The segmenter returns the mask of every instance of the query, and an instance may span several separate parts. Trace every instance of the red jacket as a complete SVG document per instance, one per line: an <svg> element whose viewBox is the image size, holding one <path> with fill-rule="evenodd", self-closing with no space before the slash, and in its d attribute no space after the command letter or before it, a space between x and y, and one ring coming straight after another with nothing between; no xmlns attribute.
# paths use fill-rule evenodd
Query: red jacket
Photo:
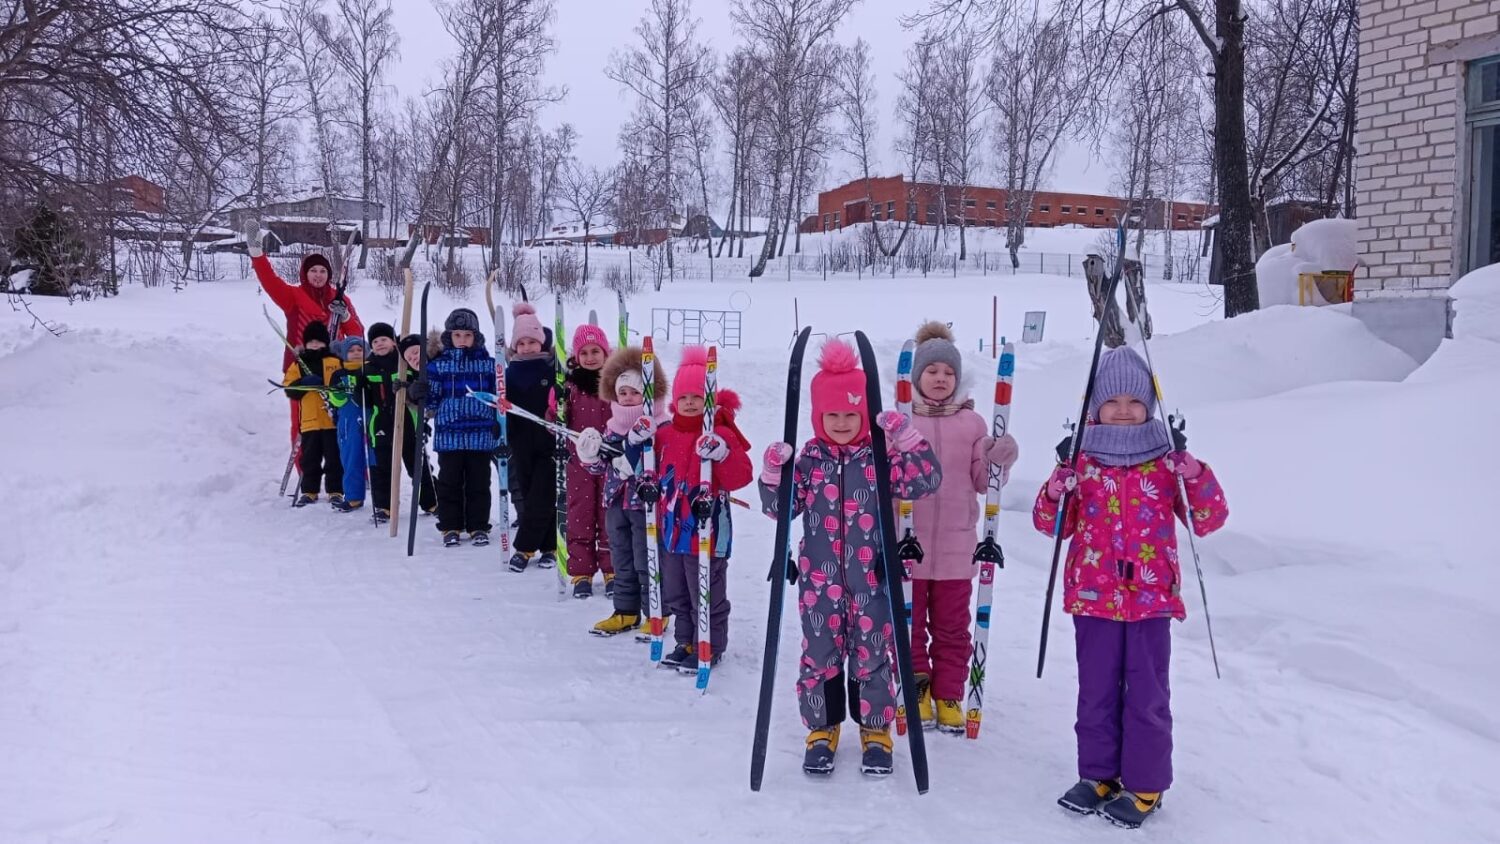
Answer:
<svg viewBox="0 0 1500 844"><path fill-rule="evenodd" d="M320 288L314 288L306 282L306 274L312 255L305 256L299 269L299 285L291 285L278 276L268 258L263 255L252 259L252 264L259 282L275 304L283 311L287 319L287 339L294 345L300 344L302 334L307 324L314 321L329 322L328 306L335 296L335 286L332 281ZM345 300L350 316L339 328L338 336L334 340L352 336L363 336L364 328L351 301L346 296ZM293 360L292 351L285 350L283 367L290 366Z"/></svg>
<svg viewBox="0 0 1500 844"><path fill-rule="evenodd" d="M694 553L693 535L698 527L689 507L700 480L701 459L696 454L696 442L702 435L702 417L683 417L674 415L671 422L658 428L655 440L657 455L657 475L662 485L662 500L657 509L663 546L671 553ZM740 404L737 394L729 390L719 390L714 430L726 443L729 453L724 460L713 464L710 482L712 493L717 501L712 519L714 557L729 557L732 526L728 494L749 485L753 479L754 470L749 454L750 445L738 428L735 420Z"/></svg>

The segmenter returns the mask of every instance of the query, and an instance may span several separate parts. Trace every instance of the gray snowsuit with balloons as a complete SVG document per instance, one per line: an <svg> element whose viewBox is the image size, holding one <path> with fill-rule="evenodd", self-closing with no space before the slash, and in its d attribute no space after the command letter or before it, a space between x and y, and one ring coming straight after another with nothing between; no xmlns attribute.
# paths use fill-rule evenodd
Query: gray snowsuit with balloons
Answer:
<svg viewBox="0 0 1500 844"><path fill-rule="evenodd" d="M842 694L842 670L846 662L859 686L860 724L876 729L894 721L896 704L892 670L892 612L880 565L880 512L876 500L876 470L869 438L856 445L836 446L815 438L806 444L794 463L793 515L803 515L803 536L798 550L799 612L804 636L797 691L802 720L809 729L823 728L843 719L843 712L831 713L827 689L837 686ZM942 482L942 471L932 447L924 440L912 451L891 453L891 490L896 497L913 501L935 492ZM765 513L776 517L780 504L777 488L762 482L758 485Z"/></svg>

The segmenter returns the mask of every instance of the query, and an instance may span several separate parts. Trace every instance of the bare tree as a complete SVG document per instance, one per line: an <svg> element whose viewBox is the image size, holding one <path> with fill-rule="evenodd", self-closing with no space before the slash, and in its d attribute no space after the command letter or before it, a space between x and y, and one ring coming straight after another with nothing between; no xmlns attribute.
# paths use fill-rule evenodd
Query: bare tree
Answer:
<svg viewBox="0 0 1500 844"><path fill-rule="evenodd" d="M768 148L766 158L770 175L770 225L759 257L749 273L752 278L762 275L768 260L776 250L782 223L779 202L788 193L795 176L796 154L803 135L798 130L796 108L798 91L807 83L809 76L827 72L813 61L816 51L831 40L837 26L858 0L736 0L730 15L751 46L763 56L767 69L766 93L768 98Z"/></svg>
<svg viewBox="0 0 1500 844"><path fill-rule="evenodd" d="M933 135L936 81L938 72L934 45L930 40L920 39L907 49L905 67L899 76L902 87L896 103L897 117L901 130L895 141L895 149L902 158L907 174L907 191L904 223L890 254L897 254L913 225L919 225L923 219L919 199L928 198L919 196L918 187L923 177L936 160Z"/></svg>
<svg viewBox="0 0 1500 844"><path fill-rule="evenodd" d="M577 216L583 226L584 238L583 281L587 284L589 268L589 250L593 225L605 219L609 213L615 185L613 174L594 165L582 166L575 160L570 160L562 168L560 174L560 197L565 208Z"/></svg>
<svg viewBox="0 0 1500 844"><path fill-rule="evenodd" d="M343 174L338 163L337 149L340 141L336 116L340 109L334 82L337 72L337 64L332 55L338 48L330 48L330 40L338 38L328 17L322 10L322 0L292 0L282 11L289 51L297 66L312 127L314 153L330 225L330 245L334 242L336 215L332 200L343 188ZM343 269L337 265L341 259L339 251L333 250L333 274L337 278Z"/></svg>
<svg viewBox="0 0 1500 844"><path fill-rule="evenodd" d="M938 55L939 76L937 113L941 118L934 127L935 145L943 152L938 163L947 176L940 181L951 186L956 195L960 241L959 261L967 259L966 230L970 221L969 206L977 200L971 199L970 190L982 165L981 151L987 127L986 116L991 106L986 96L980 66L983 45L978 35L971 30L961 30L945 39Z"/></svg>
<svg viewBox="0 0 1500 844"><path fill-rule="evenodd" d="M399 57L399 37L393 25L393 12L388 0L335 0L338 16L335 33L323 33L333 60L340 70L347 93L345 101L355 112L354 123L359 143L361 171L361 223L362 245L358 266L365 267L370 226L369 206L375 194L373 164L375 140L377 99L388 63Z"/></svg>
<svg viewBox="0 0 1500 844"><path fill-rule="evenodd" d="M889 256L879 224L881 213L874 205L871 186L872 170L878 161L877 140L878 133L877 96L874 74L871 68L868 43L860 38L848 49L837 63L834 78L837 94L838 111L843 123L843 130L839 135L841 149L853 159L864 188L864 201L870 214L869 221L871 236L880 254Z"/></svg>
<svg viewBox="0 0 1500 844"><path fill-rule="evenodd" d="M730 193L724 233L717 248L722 255L726 241L732 242L736 228L735 221L740 218L739 231L747 228L752 199L752 167L764 120L765 103L762 94L764 83L764 67L759 58L747 47L738 47L728 58L722 70L716 77L710 92L712 102L724 126L730 161ZM743 257L743 238L740 239L740 252Z"/></svg>
<svg viewBox="0 0 1500 844"><path fill-rule="evenodd" d="M550 28L555 19L554 0L464 0L471 10L468 15L471 28L485 30L491 46L487 58L491 72L491 140L494 160L491 167L492 189L490 220L494 248L498 248L506 226L507 216L523 192L515 159L527 151L520 138L533 124L537 109L564 96L565 89L543 86L540 81L546 57L556 49ZM517 244L529 228L528 224L512 226Z"/></svg>
<svg viewBox="0 0 1500 844"><path fill-rule="evenodd" d="M710 283L715 280L715 271L712 238L710 205L709 196L713 170L714 127L708 104L696 99L684 116L689 157L690 171L697 183L704 222L704 234L708 259Z"/></svg>
<svg viewBox="0 0 1500 844"><path fill-rule="evenodd" d="M285 45L269 18L259 17L250 32L241 73L248 89L251 137L249 141L251 150L249 195L258 218L271 196L280 194L285 188L290 169L293 138L288 125L294 113L296 79L289 64Z"/></svg>

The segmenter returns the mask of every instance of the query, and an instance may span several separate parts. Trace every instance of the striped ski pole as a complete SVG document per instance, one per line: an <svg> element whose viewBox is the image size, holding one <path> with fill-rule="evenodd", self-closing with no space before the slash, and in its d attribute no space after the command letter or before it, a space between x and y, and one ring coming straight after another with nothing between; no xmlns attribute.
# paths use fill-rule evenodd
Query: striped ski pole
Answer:
<svg viewBox="0 0 1500 844"><path fill-rule="evenodd" d="M712 483L713 461L703 458L700 462L700 477L698 494L691 505L698 534L698 573L697 652L698 664L696 686L701 691L706 692L712 668L711 613L712 518L714 506ZM713 436L716 405L717 361L716 347L710 346L707 353L703 438Z"/></svg>
<svg viewBox="0 0 1500 844"><path fill-rule="evenodd" d="M988 478L984 510L983 535L974 552L973 561L979 565L979 582L977 606L974 619L973 642L965 731L968 739L977 739L981 721L995 570L1004 567L1003 552L997 540L1001 491L1005 481L1005 471L992 463L987 466ZM1008 433L1014 371L1014 345L1002 339L1002 350L998 362L991 430L992 438L1000 438Z"/></svg>
<svg viewBox="0 0 1500 844"><path fill-rule="evenodd" d="M910 582L914 566L923 560L924 552L914 531L913 520L913 502L901 499L897 502L898 512L898 533L900 537L895 551L902 565L905 579ZM912 372L916 343L915 339L908 339L903 345L898 361L895 405L897 410L910 417L913 403ZM898 735L905 735L908 728L908 714L899 685L900 681L897 675L897 704L895 726ZM904 604L905 616L904 621L910 630L913 620L913 602L909 597ZM920 700L922 679L918 677L918 696Z"/></svg>

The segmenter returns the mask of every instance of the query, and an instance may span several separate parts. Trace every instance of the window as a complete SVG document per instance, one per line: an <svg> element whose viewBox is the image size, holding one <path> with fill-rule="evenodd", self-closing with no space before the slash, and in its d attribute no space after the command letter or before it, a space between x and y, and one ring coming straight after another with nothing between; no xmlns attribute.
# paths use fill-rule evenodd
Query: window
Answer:
<svg viewBox="0 0 1500 844"><path fill-rule="evenodd" d="M1087 211L1087 208L1083 206L1079 206L1076 210L1077 215L1086 215Z"/></svg>
<svg viewBox="0 0 1500 844"><path fill-rule="evenodd" d="M823 226L824 230L829 230L831 227L831 215L827 213L823 213Z"/></svg>
<svg viewBox="0 0 1500 844"><path fill-rule="evenodd" d="M1197 223L1202 223L1202 215L1192 215L1192 222Z"/></svg>
<svg viewBox="0 0 1500 844"><path fill-rule="evenodd" d="M1098 217L1104 217L1106 212L1104 208L1100 207L1095 207L1095 215Z"/></svg>
<svg viewBox="0 0 1500 844"><path fill-rule="evenodd" d="M894 216L896 212L896 205L895 201L888 201L886 204L886 212L888 216L894 219Z"/></svg>
<svg viewBox="0 0 1500 844"><path fill-rule="evenodd" d="M1039 212L1044 213L1050 212L1050 204L1044 203L1039 206ZM1063 210L1066 211L1066 208Z"/></svg>
<svg viewBox="0 0 1500 844"><path fill-rule="evenodd" d="M882 208L878 205L876 205L872 213L872 218L877 221L880 221L882 218Z"/></svg>
<svg viewBox="0 0 1500 844"><path fill-rule="evenodd" d="M1063 205L1059 207L1062 214L1068 214L1072 213L1072 205ZM1043 206L1043 210L1047 210L1045 206Z"/></svg>
<svg viewBox="0 0 1500 844"><path fill-rule="evenodd" d="M973 208L977 206L976 200L972 199L968 199L964 201L965 208Z"/></svg>
<svg viewBox="0 0 1500 844"><path fill-rule="evenodd" d="M1180 213L1176 215L1176 222L1186 222L1187 218L1187 214Z"/></svg>
<svg viewBox="0 0 1500 844"><path fill-rule="evenodd" d="M833 212L833 227L838 229L841 225L841 217L840 212Z"/></svg>
<svg viewBox="0 0 1500 844"><path fill-rule="evenodd" d="M997 227L997 220L994 218L986 218L984 222L985 226L990 227Z"/></svg>
<svg viewBox="0 0 1500 844"><path fill-rule="evenodd" d="M1462 263L1465 272L1500 261L1500 55L1472 62L1467 67L1466 115L1465 120L1470 139L1467 177L1469 185L1467 248Z"/></svg>
<svg viewBox="0 0 1500 844"><path fill-rule="evenodd" d="M985 207L989 210L995 210L997 207L997 202L994 200L986 201Z"/></svg>

